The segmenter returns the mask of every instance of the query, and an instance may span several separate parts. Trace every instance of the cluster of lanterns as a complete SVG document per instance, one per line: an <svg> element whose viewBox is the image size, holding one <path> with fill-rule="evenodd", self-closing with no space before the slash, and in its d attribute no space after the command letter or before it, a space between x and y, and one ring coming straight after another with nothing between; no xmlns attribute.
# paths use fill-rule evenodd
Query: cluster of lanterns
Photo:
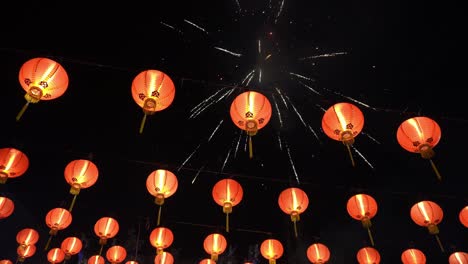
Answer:
<svg viewBox="0 0 468 264"><path fill-rule="evenodd" d="M60 64L48 58L34 58L24 63L20 70L19 79L21 86L26 92L25 97L26 103L15 118L18 122L30 103L37 103L42 100L52 100L64 94L68 86L68 75ZM159 207L156 226L149 235L149 241L156 250L155 264L170 264L174 262L173 256L165 250L173 244L174 236L169 228L160 226L161 208L166 200L177 191L178 183L176 175L169 170L159 169L149 173L146 182L147 190ZM144 115L138 132L143 132L147 116L163 110L170 106L174 99L175 93L174 83L168 75L158 70L141 71L134 79L131 88L133 100L142 108ZM59 231L68 227L72 221L72 211L80 190L88 188L95 184L99 175L97 166L90 160L72 160L64 170L65 181L71 186L69 193L74 196L68 208L55 208L49 211L45 218L46 225L50 228L50 236L45 248L47 251L52 239ZM252 138L257 132L268 124L272 114L271 104L266 96L256 91L247 91L238 95L233 101L230 108L230 114L233 124L247 133L249 146L249 158L253 156ZM440 174L433 162L434 149L441 137L441 129L435 121L427 117L417 116L406 120L401 123L396 133L397 140L403 149L413 153L419 153L424 159L428 159L438 179L442 180ZM322 129L329 138L341 142L346 146L353 166L355 166L351 148L364 126L364 115L358 107L350 103L342 102L333 105L325 111L322 120ZM377 214L378 206L376 200L368 194L356 194L349 199L346 206L350 217L361 222L363 227L367 230L372 247L365 247L356 252L359 264L380 263L380 253L373 247L375 243L371 231L371 219ZM87 264L104 264L106 259L112 264L122 263L127 255L125 248L119 245L114 245L108 248L104 258L102 252L107 240L116 236L119 230L118 220L108 217L102 217L95 223L94 231L99 240L100 248L99 253L90 257ZM215 203L222 207L223 212L226 216L226 232L229 232L229 215L243 199L243 189L239 182L231 178L226 178L218 181L212 188L212 196ZM422 201L414 204L410 211L411 219L418 225L427 228L430 234L435 235L441 251L445 251L438 237L438 224L443 220L443 212L441 207L433 201ZM288 215L293 223L295 236L298 237L296 224L300 219L300 215L307 209L309 202L306 192L297 187L290 187L279 193L278 204L281 211ZM15 178L24 174L29 166L28 157L18 149L4 147L0 152L0 184L5 184L9 178ZM61 246L48 250L47 258L50 263L62 263L79 253L83 245L79 238L69 237L62 241ZM21 262L35 254L39 235L35 229L27 228L17 233L18 261ZM220 233L208 234L203 243L203 248L210 257L202 260L199 264L214 264L227 247L227 239ZM263 257L273 264L283 255L284 250L281 241L271 238L261 242L260 251ZM330 251L326 245L319 243L314 243L307 248L307 257L311 263L326 263L330 257ZM412 248L402 252L401 259L403 263L414 264L425 263L426 259L422 251ZM9 217L14 212L14 202L6 197L0 197L0 219ZM457 252L450 256L449 263L467 263L467 253ZM460 211L459 220L468 229L468 205ZM8 260L1 260L0 264L12 263ZM138 264L134 259L125 264Z"/></svg>

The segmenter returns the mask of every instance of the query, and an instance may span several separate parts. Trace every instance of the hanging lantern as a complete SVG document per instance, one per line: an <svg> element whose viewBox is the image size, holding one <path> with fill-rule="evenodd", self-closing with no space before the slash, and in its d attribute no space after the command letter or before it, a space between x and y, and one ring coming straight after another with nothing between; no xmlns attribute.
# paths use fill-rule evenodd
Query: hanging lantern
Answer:
<svg viewBox="0 0 468 264"><path fill-rule="evenodd" d="M157 226L161 225L160 224L161 208L164 203L165 199L173 195L176 191L178 187L178 181L176 175L170 171L162 169L158 169L149 174L146 181L146 187L148 191L151 195L155 197L155 202L159 207L157 221Z"/></svg>
<svg viewBox="0 0 468 264"><path fill-rule="evenodd" d="M53 248L48 252L47 256L47 260L48 258L49 263L53 263L53 264L57 263L61 263L64 259L65 258L65 254L61 248Z"/></svg>
<svg viewBox="0 0 468 264"><path fill-rule="evenodd" d="M441 138L441 130L439 125L433 120L427 117L420 116L408 119L401 123L397 131L397 140L401 147L410 152L420 154L423 159L428 159L438 179L441 180L442 178L432 159L435 154L433 149L439 142Z"/></svg>
<svg viewBox="0 0 468 264"><path fill-rule="evenodd" d="M371 219L377 214L378 206L376 200L372 196L365 194L356 194L349 199L347 203L347 210L350 216L354 219L361 221L363 227L367 229L370 241L372 246L374 246L374 241L370 230L371 224L372 226Z"/></svg>
<svg viewBox="0 0 468 264"><path fill-rule="evenodd" d="M468 253L464 252L455 252L450 255L448 261L449 259L449 264L468 264Z"/></svg>
<svg viewBox="0 0 468 264"><path fill-rule="evenodd" d="M281 192L279 196L278 201L279 206L282 211L290 216L292 221L294 225L294 232L296 237L298 236L296 222L300 220L300 215L308 208L309 200L307 194L301 189L295 187L291 187L286 189Z"/></svg>
<svg viewBox="0 0 468 264"><path fill-rule="evenodd" d="M67 210L63 208L54 208L48 212L45 218L45 221L47 225L50 229L49 234L50 236L48 241L45 247L45 250L47 250L53 236L55 236L59 230L62 230L66 228L70 225L72 221L72 217L71 213Z"/></svg>
<svg viewBox="0 0 468 264"><path fill-rule="evenodd" d="M152 246L156 248L157 252L157 254L161 254L164 250L164 249L168 247L173 243L174 237L172 232L169 228L163 227L156 227L150 234L149 239Z"/></svg>
<svg viewBox="0 0 468 264"><path fill-rule="evenodd" d="M380 254L379 253L375 248L371 247L363 247L365 248L361 248L357 253L357 259L359 264L379 264L381 260Z"/></svg>
<svg viewBox="0 0 468 264"><path fill-rule="evenodd" d="M13 264L13 262L9 260L5 259L6 260L0 260L0 264Z"/></svg>
<svg viewBox="0 0 468 264"><path fill-rule="evenodd" d="M330 252L328 248L328 247L323 244L319 243L314 243L308 247L307 252L306 250L307 257L310 262L314 264L323 264L328 262L330 258Z"/></svg>
<svg viewBox="0 0 468 264"><path fill-rule="evenodd" d="M174 263L174 259L172 255L168 252L162 252L161 254L157 254L154 260L154 263L157 264L172 264Z"/></svg>
<svg viewBox="0 0 468 264"><path fill-rule="evenodd" d="M459 215L459 219L462 224L467 228L468 228L468 206L466 206L460 211ZM1 204L1 201L0 203ZM0 207L1 209L1 206Z"/></svg>
<svg viewBox="0 0 468 264"><path fill-rule="evenodd" d="M323 116L322 121L322 128L325 134L330 138L334 140L340 141L346 146L353 166L355 166L355 164L351 151L350 147L354 144L355 138L362 130L364 126L364 116L360 109L356 106L350 103L343 102L337 103L327 109Z"/></svg>
<svg viewBox="0 0 468 264"><path fill-rule="evenodd" d="M64 251L65 255L65 260L66 260L70 259L72 255L74 255L78 254L81 250L83 245L82 246L82 241L77 237L68 237L62 241L61 245L61 249Z"/></svg>
<svg viewBox="0 0 468 264"><path fill-rule="evenodd" d="M276 264L276 260L280 258L283 255L284 249L280 241L275 239L267 239L262 242L262 243L260 247L260 251L262 256L267 259L269 260L269 264Z"/></svg>
<svg viewBox="0 0 468 264"><path fill-rule="evenodd" d="M206 252L211 255L211 260L216 261L218 260L218 256L224 252L227 246L227 241L225 237L222 234L218 233L214 233L209 235L204 239L204 241L203 245L205 252Z"/></svg>
<svg viewBox="0 0 468 264"><path fill-rule="evenodd" d="M426 264L426 258L423 252L420 250L413 248L412 248L404 251L401 256L401 260L403 264Z"/></svg>
<svg viewBox="0 0 468 264"><path fill-rule="evenodd" d="M27 170L29 166L29 160L27 156L21 151L17 149L13 148L0 148L0 184L5 184L8 178L15 178L23 175Z"/></svg>
<svg viewBox="0 0 468 264"><path fill-rule="evenodd" d="M215 202L223 208L223 211L226 215L226 232L229 232L229 214L232 213L232 208L241 202L243 195L243 190L241 185L236 181L232 179L226 179L219 180L213 187L212 192L212 196Z"/></svg>
<svg viewBox="0 0 468 264"><path fill-rule="evenodd" d="M17 253L18 257L17 262L24 262L25 260L26 259L31 257L35 254L36 250L36 246L34 244L30 244L25 246L21 245L17 247Z"/></svg>
<svg viewBox="0 0 468 264"><path fill-rule="evenodd" d="M134 260L125 262L125 264L140 264L136 261L132 261Z"/></svg>
<svg viewBox="0 0 468 264"><path fill-rule="evenodd" d="M6 197L1 197L0 195L0 219L3 219L8 217L13 213L15 206L14 207L14 202L10 199Z"/></svg>
<svg viewBox="0 0 468 264"><path fill-rule="evenodd" d="M123 247L119 245L116 245L112 246L107 250L106 255L107 260L112 264L122 263L125 259L127 255L126 249Z"/></svg>
<svg viewBox="0 0 468 264"><path fill-rule="evenodd" d="M116 236L119 230L119 226L118 222L114 218L108 217L102 217L95 223L94 230L95 234L100 238L99 243L101 246L100 250L99 255L101 255L103 247L107 242L107 240Z"/></svg>
<svg viewBox="0 0 468 264"><path fill-rule="evenodd" d="M39 239L39 233L34 229L30 228L26 228L21 230L17 233L16 240L19 245L25 247L27 246L36 244Z"/></svg>
<svg viewBox="0 0 468 264"><path fill-rule="evenodd" d="M91 256L88 260L87 264L105 264L105 258L99 255L94 255L92 256Z"/></svg>
<svg viewBox="0 0 468 264"><path fill-rule="evenodd" d="M267 125L271 117L272 113L271 105L267 97L258 92L252 91L248 91L242 93L235 98L232 103L230 109L230 115L233 122L236 126L247 133L249 145L249 157L253 158L252 136L256 135L258 131Z"/></svg>
<svg viewBox="0 0 468 264"><path fill-rule="evenodd" d="M175 95L175 85L169 76L163 72L158 70L146 70L141 72L133 79L131 91L132 91L132 96L134 100L143 110L144 116L141 123L139 132L142 134L144 127L147 116L163 110L169 107L173 102Z"/></svg>
<svg viewBox="0 0 468 264"><path fill-rule="evenodd" d="M434 202L430 201L422 201L413 205L410 211L411 218L416 224L420 226L427 227L430 234L435 236L442 252L444 252L444 248L438 236L439 232L438 224L442 221L443 217L443 210L439 205Z"/></svg>
<svg viewBox="0 0 468 264"><path fill-rule="evenodd" d="M98 178L99 173L96 165L92 162L88 160L82 159L77 159L79 160L74 160L68 163L64 171L64 176L67 183L71 186L70 193L74 196L69 209L71 213L77 197L81 189L89 188L95 184Z"/></svg>
<svg viewBox="0 0 468 264"><path fill-rule="evenodd" d="M216 262L210 259L204 259L200 261L199 264L216 264Z"/></svg>
<svg viewBox="0 0 468 264"><path fill-rule="evenodd" d="M25 62L21 67L19 73L19 80L20 84L26 93L25 96L26 103L16 117L18 122L30 103L37 103L42 100L53 100L63 95L68 87L69 80L66 70L57 62L47 58L34 58Z"/></svg>

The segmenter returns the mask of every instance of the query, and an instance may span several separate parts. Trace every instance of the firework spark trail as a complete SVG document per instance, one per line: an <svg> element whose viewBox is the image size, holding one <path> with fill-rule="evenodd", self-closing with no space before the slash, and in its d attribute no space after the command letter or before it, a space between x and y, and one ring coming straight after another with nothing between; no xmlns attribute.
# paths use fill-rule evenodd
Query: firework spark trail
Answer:
<svg viewBox="0 0 468 264"><path fill-rule="evenodd" d="M192 113L189 118L193 118L197 116L208 107L213 104L213 98L223 91L223 90L227 89L227 87L223 87L223 88L217 91L213 94L201 102L190 110Z"/></svg>
<svg viewBox="0 0 468 264"><path fill-rule="evenodd" d="M259 83L261 83L262 77L262 71L263 70L259 69Z"/></svg>
<svg viewBox="0 0 468 264"><path fill-rule="evenodd" d="M382 144L374 138L368 134L364 132L360 132L364 135L365 135L373 141L378 144Z"/></svg>
<svg viewBox="0 0 468 264"><path fill-rule="evenodd" d="M214 48L218 50L222 51L226 53L237 57L241 57L242 55L243 54L233 52L223 48L215 46Z"/></svg>
<svg viewBox="0 0 468 264"><path fill-rule="evenodd" d="M288 146L286 145L287 152L289 160L295 176L297 183L300 184L300 182L298 174L297 174L293 160L291 156L290 150Z"/></svg>
<svg viewBox="0 0 468 264"><path fill-rule="evenodd" d="M248 86L252 80L255 74L251 74L253 75L250 75L249 79L248 79L246 84L244 85Z"/></svg>
<svg viewBox="0 0 468 264"><path fill-rule="evenodd" d="M228 152L222 166L221 171L222 172L224 171L225 165L226 165L228 160L230 156L231 150L232 152L232 146L228 151Z"/></svg>
<svg viewBox="0 0 468 264"><path fill-rule="evenodd" d="M236 146L234 154L234 157L238 156L237 155L238 150L242 136L242 133L239 133L239 135Z"/></svg>
<svg viewBox="0 0 468 264"><path fill-rule="evenodd" d="M315 79L302 75L296 73L290 72L289 73L289 74L300 78L303 79L310 81L315 81Z"/></svg>
<svg viewBox="0 0 468 264"><path fill-rule="evenodd" d="M275 94L272 94L273 104L274 102L275 109L277 113L278 118L280 123L280 127L283 127L283 122L280 110L275 96L273 95Z"/></svg>
<svg viewBox="0 0 468 264"><path fill-rule="evenodd" d="M251 78L251 76L255 73L255 69L254 69L246 75L242 81L241 84L244 84L245 83L247 79Z"/></svg>
<svg viewBox="0 0 468 264"><path fill-rule="evenodd" d="M288 105L285 98L284 97L280 89L279 88L275 88L275 89L280 96L280 97L282 100L287 110L288 109L289 109Z"/></svg>
<svg viewBox="0 0 468 264"><path fill-rule="evenodd" d="M279 133L277 137L278 138L278 142L280 150L284 149L282 147L282 141Z"/></svg>
<svg viewBox="0 0 468 264"><path fill-rule="evenodd" d="M160 20L160 24L161 24L165 26L174 30L176 30L176 28L175 27L165 23L161 21Z"/></svg>
<svg viewBox="0 0 468 264"><path fill-rule="evenodd" d="M275 25L277 22L279 17L283 10L285 0L282 0L278 13L276 14L275 21Z"/></svg>
<svg viewBox="0 0 468 264"><path fill-rule="evenodd" d="M204 32L207 34L209 33L205 30L205 29L190 21L186 19L184 19L184 23L185 22L191 25Z"/></svg>
<svg viewBox="0 0 468 264"><path fill-rule="evenodd" d="M310 90L318 95L323 95L321 94L310 86L300 81L299 82L299 83Z"/></svg>
<svg viewBox="0 0 468 264"><path fill-rule="evenodd" d="M320 58L331 57L335 57L340 55L344 55L348 53L346 52L336 52L332 53L324 54L311 56L300 58L299 60L315 59Z"/></svg>
<svg viewBox="0 0 468 264"><path fill-rule="evenodd" d="M380 110L379 109L371 106L365 103L351 97L345 95L341 93L324 88L326 90L340 96L345 98L358 104L376 111Z"/></svg>
<svg viewBox="0 0 468 264"><path fill-rule="evenodd" d="M306 128L307 126L307 125L304 120L302 116L296 108L289 98L289 97L286 96L286 100L287 99L289 103L292 107L295 113L296 113L300 120Z"/></svg>
<svg viewBox="0 0 468 264"><path fill-rule="evenodd" d="M211 142L210 141L214 135L218 130L222 123L223 123L224 119L221 119L217 126L213 131L207 141L207 142Z"/></svg>
<svg viewBox="0 0 468 264"><path fill-rule="evenodd" d="M194 184L195 181L203 169L204 169L205 165L203 165L197 172L193 179L192 178L192 182L190 183Z"/></svg>
<svg viewBox="0 0 468 264"><path fill-rule="evenodd" d="M258 40L258 53L261 54L261 40Z"/></svg>
<svg viewBox="0 0 468 264"><path fill-rule="evenodd" d="M318 135L309 124L308 126L309 130L311 131L316 138L319 143L322 144L322 143L319 137L318 136Z"/></svg>
<svg viewBox="0 0 468 264"><path fill-rule="evenodd" d="M238 8L238 11L241 12L242 11L241 8L239 1L240 0L236 0L236 4Z"/></svg>
<svg viewBox="0 0 468 264"><path fill-rule="evenodd" d="M356 149L353 145L351 145L353 149L369 166L370 167L373 169L374 169L373 165Z"/></svg>
<svg viewBox="0 0 468 264"><path fill-rule="evenodd" d="M317 104L315 105L324 112L326 112L326 109L321 106Z"/></svg>
<svg viewBox="0 0 468 264"><path fill-rule="evenodd" d="M181 171L180 170L196 152L200 147L201 146L201 142L195 149L186 159L179 167L177 170L177 171Z"/></svg>
<svg viewBox="0 0 468 264"><path fill-rule="evenodd" d="M231 94L235 89L236 88L232 88L232 89L227 91L218 98L214 103L218 103L220 101L224 98Z"/></svg>

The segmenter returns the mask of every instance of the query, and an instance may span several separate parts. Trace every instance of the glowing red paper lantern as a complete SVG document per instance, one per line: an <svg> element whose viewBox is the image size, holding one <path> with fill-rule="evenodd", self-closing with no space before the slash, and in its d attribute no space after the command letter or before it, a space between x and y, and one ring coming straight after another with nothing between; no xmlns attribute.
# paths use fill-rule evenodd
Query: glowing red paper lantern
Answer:
<svg viewBox="0 0 468 264"><path fill-rule="evenodd" d="M64 259L65 258L65 254L61 248L53 248L48 252L47 256L47 260L48 258L49 263L53 263L53 264L57 263L61 263Z"/></svg>
<svg viewBox="0 0 468 264"><path fill-rule="evenodd" d="M174 236L172 232L169 228L163 227L158 227L154 229L153 229L149 236L150 244L157 249L157 254L161 254L165 248L169 247L173 242L174 240Z"/></svg>
<svg viewBox="0 0 468 264"><path fill-rule="evenodd" d="M426 259L425 255L421 250L413 248L412 248L404 251L401 256L401 260L403 264L426 264Z"/></svg>
<svg viewBox="0 0 468 264"><path fill-rule="evenodd" d="M122 263L125 259L127 255L126 249L123 247L119 245L114 245L109 248L106 253L106 257L109 262L113 264Z"/></svg>
<svg viewBox="0 0 468 264"><path fill-rule="evenodd" d="M174 257L168 252L162 252L161 254L157 254L154 260L154 263L157 264L173 264L174 262Z"/></svg>
<svg viewBox="0 0 468 264"><path fill-rule="evenodd" d="M449 257L449 264L468 264L468 253L464 252L453 252Z"/></svg>
<svg viewBox="0 0 468 264"><path fill-rule="evenodd" d="M203 245L205 252L206 252L211 255L211 260L216 261L218 260L218 256L223 253L226 249L227 245L227 241L225 237L221 234L217 233L213 233L209 235L204 239L204 241Z"/></svg>
<svg viewBox="0 0 468 264"><path fill-rule="evenodd" d="M27 170L29 166L29 160L27 156L21 151L17 149L13 148L0 148L0 184L5 184L8 178L15 178L23 175Z"/></svg>
<svg viewBox="0 0 468 264"><path fill-rule="evenodd" d="M278 203L281 210L285 213L289 215L294 225L294 232L296 237L298 236L296 222L300 220L300 215L307 209L309 202L308 196L307 196L306 192L299 188L295 187L291 187L286 189L281 192L278 198Z"/></svg>
<svg viewBox="0 0 468 264"><path fill-rule="evenodd" d="M155 202L159 207L158 215L157 219L157 223L158 227L160 223L161 207L164 203L165 199L173 195L176 191L178 187L178 182L177 178L174 173L168 170L162 169L157 169L149 174L146 181L146 187L148 191L151 195L155 197Z"/></svg>
<svg viewBox="0 0 468 264"><path fill-rule="evenodd" d="M223 208L223 211L226 215L226 231L229 232L229 214L232 213L232 208L241 202L243 195L243 191L242 187L239 182L235 180L226 178L219 181L213 186L212 192L212 196L215 202Z"/></svg>
<svg viewBox="0 0 468 264"><path fill-rule="evenodd" d="M307 250L306 252L308 260L314 264L323 264L328 262L330 258L330 252L327 246L321 243L315 243L311 245L310 245Z"/></svg>
<svg viewBox="0 0 468 264"><path fill-rule="evenodd" d="M375 248L371 247L366 247L362 248L358 251L356 256L359 263L360 264L379 264L381 260L380 254L379 253Z"/></svg>
<svg viewBox="0 0 468 264"><path fill-rule="evenodd" d="M374 241L370 230L371 224L371 219L376 215L378 208L377 202L372 196L365 194L356 194L349 199L347 203L347 210L350 216L354 219L361 221L363 227L367 229L370 240L372 245L374 245Z"/></svg>
<svg viewBox="0 0 468 264"><path fill-rule="evenodd" d="M420 226L427 227L429 233L435 236L442 252L445 251L443 246L438 236L439 232L438 224L442 221L444 215L441 207L437 203L430 201L421 201L415 204L411 207L410 214L411 218L416 224Z"/></svg>
<svg viewBox="0 0 468 264"><path fill-rule="evenodd" d="M283 254L284 250L283 246L279 240L275 239L266 239L261 243L260 248L260 252L263 257L269 261L269 264L276 264L276 260L280 258Z"/></svg>
<svg viewBox="0 0 468 264"><path fill-rule="evenodd" d="M1 197L0 195L0 219L3 219L8 217L13 213L15 206L14 207L14 202L10 199L6 197Z"/></svg>

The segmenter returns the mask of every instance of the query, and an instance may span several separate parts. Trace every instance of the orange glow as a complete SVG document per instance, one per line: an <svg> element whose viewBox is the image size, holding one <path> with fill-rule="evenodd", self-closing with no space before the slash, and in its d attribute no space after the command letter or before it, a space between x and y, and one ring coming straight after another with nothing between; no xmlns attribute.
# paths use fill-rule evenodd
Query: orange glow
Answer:
<svg viewBox="0 0 468 264"><path fill-rule="evenodd" d="M113 264L120 263L124 261L127 255L126 249L124 247L117 245L116 245L109 248L106 253L106 257L109 262Z"/></svg>
<svg viewBox="0 0 468 264"><path fill-rule="evenodd" d="M0 260L0 264L13 264L13 262L9 260L5 260L7 259L3 260Z"/></svg>
<svg viewBox="0 0 468 264"><path fill-rule="evenodd" d="M61 248L65 253L67 255L73 255L77 254L81 251L82 247L82 242L79 238L75 237L66 237L61 244Z"/></svg>
<svg viewBox="0 0 468 264"><path fill-rule="evenodd" d="M443 211L441 207L437 204L431 201L421 201L412 206L410 211L410 215L412 219L416 224L420 226L427 227L431 225L437 225L442 221L443 217Z"/></svg>
<svg viewBox="0 0 468 264"><path fill-rule="evenodd" d="M47 255L47 258L50 263L60 263L64 260L65 256L65 254L62 249L58 248L53 248L50 250L49 251Z"/></svg>
<svg viewBox="0 0 468 264"><path fill-rule="evenodd" d="M147 178L146 182L146 186L148 191L152 196L156 197L161 195L163 198L167 198L173 195L176 191L178 187L178 181L176 175L170 171L162 169L158 169L150 173Z"/></svg>
<svg viewBox="0 0 468 264"><path fill-rule="evenodd" d="M8 178L15 178L20 176L24 174L27 170L29 166L29 159L24 153L17 149L13 148L0 148L0 183L5 183Z"/></svg>
<svg viewBox="0 0 468 264"><path fill-rule="evenodd" d="M449 264L468 264L468 254L465 252L453 252L449 257Z"/></svg>
<svg viewBox="0 0 468 264"><path fill-rule="evenodd" d="M243 190L241 185L235 180L226 178L219 181L213 186L212 192L212 196L214 200L218 205L223 206L227 203L231 206L235 206L240 203L243 197Z"/></svg>
<svg viewBox="0 0 468 264"><path fill-rule="evenodd" d="M19 258L25 260L23 259L28 258L34 255L36 251L36 247L34 244L30 244L25 246L21 245L17 247L17 253Z"/></svg>
<svg viewBox="0 0 468 264"><path fill-rule="evenodd" d="M462 224L467 228L468 228L468 206L466 206L460 211L459 215L459 219ZM1 209L1 205L0 207Z"/></svg>
<svg viewBox="0 0 468 264"><path fill-rule="evenodd" d="M249 131L251 129L245 126L248 125L248 120L254 121L256 125L255 131L261 129L267 125L271 117L272 111L271 105L268 99L262 94L258 92L252 91L248 91L242 93L235 98L232 103L230 109L230 115L233 122L237 127L243 130Z"/></svg>
<svg viewBox="0 0 468 264"><path fill-rule="evenodd" d="M31 228L26 228L21 230L17 233L16 240L19 245L27 246L28 245L32 245L36 243L39 239L39 233L35 230Z"/></svg>
<svg viewBox="0 0 468 264"><path fill-rule="evenodd" d="M266 259L273 261L280 258L283 255L284 249L280 241L275 239L267 239L262 242L262 243L260 247L260 251L262 256Z"/></svg>
<svg viewBox="0 0 468 264"><path fill-rule="evenodd" d="M170 106L175 96L175 86L173 82L169 76L163 72L158 70L153 70L151 69L140 72L133 80L131 89L133 98L136 103L146 111L152 113L163 110ZM148 98L154 100L155 104L151 106L147 104L145 106L145 102Z"/></svg>
<svg viewBox="0 0 468 264"><path fill-rule="evenodd" d="M174 240L174 236L172 231L168 228L164 227L158 227L154 229L151 231L149 238L151 245L157 249L160 252L168 247L172 244Z"/></svg>
<svg viewBox="0 0 468 264"><path fill-rule="evenodd" d="M72 221L72 217L71 213L67 210L63 208L54 208L48 212L45 218L45 221L48 227L54 230L61 230L66 228L70 225Z"/></svg>
<svg viewBox="0 0 468 264"><path fill-rule="evenodd" d="M211 259L214 261L217 261L217 257L225 251L227 246L227 241L225 237L221 234L217 233L213 233L213 234L208 235L204 240L203 246L205 251L206 252L211 255Z"/></svg>
<svg viewBox="0 0 468 264"><path fill-rule="evenodd" d="M420 250L413 248L412 249L408 249L403 252L401 256L401 260L403 264L426 264L426 258L423 252Z"/></svg>
<svg viewBox="0 0 468 264"><path fill-rule="evenodd" d="M64 173L65 179L68 184L77 189L83 189L88 188L94 185L98 179L99 173L97 166L92 162L88 160L80 159L78 160L74 160L67 164L66 169L65 167Z"/></svg>
<svg viewBox="0 0 468 264"><path fill-rule="evenodd" d="M110 217L102 217L95 223L94 230L95 234L102 240L101 243L105 243L107 239L112 238L116 236L119 230L119 226L118 221Z"/></svg>
<svg viewBox="0 0 468 264"><path fill-rule="evenodd" d="M157 264L172 264L174 263L174 259L172 255L168 252L162 252L161 254L157 254L154 260L154 263Z"/></svg>
<svg viewBox="0 0 468 264"><path fill-rule="evenodd" d="M375 249L371 247L363 247L365 248L361 248L357 253L357 259L359 263L360 264L379 264L381 259L379 252Z"/></svg>
<svg viewBox="0 0 468 264"><path fill-rule="evenodd" d="M14 202L10 199L6 197L1 197L0 195L0 219L3 219L8 217L13 213L15 206L14 207Z"/></svg>
<svg viewBox="0 0 468 264"><path fill-rule="evenodd" d="M105 260L104 257L103 257L99 255L93 255L95 256L91 256L88 260L88 263L86 264L105 264Z"/></svg>
<svg viewBox="0 0 468 264"><path fill-rule="evenodd" d="M294 213L299 214L303 213L307 209L309 202L309 200L307 195L302 189L294 187L285 189L281 192L278 198L278 203L281 210L285 213L290 215Z"/></svg>
<svg viewBox="0 0 468 264"><path fill-rule="evenodd" d="M200 261L199 264L216 264L216 262L210 259L204 259Z"/></svg>
<svg viewBox="0 0 468 264"><path fill-rule="evenodd" d="M330 138L339 141L343 141L350 140L357 136L362 130L364 125L364 116L360 109L354 105L349 103L341 102L333 105L327 109L322 118L322 128L325 134ZM343 138L344 132L348 132L349 138Z"/></svg>
<svg viewBox="0 0 468 264"><path fill-rule="evenodd" d="M437 145L441 138L441 129L439 125L432 119L427 117L420 116L408 119L401 123L397 131L397 140L401 147L410 152L417 153L421 153L421 146L426 146L432 149Z"/></svg>
<svg viewBox="0 0 468 264"><path fill-rule="evenodd" d="M328 247L323 244L319 243L315 243L311 245L308 248L306 253L308 260L314 264L319 264L326 263L330 258L330 252L328 248Z"/></svg>
<svg viewBox="0 0 468 264"><path fill-rule="evenodd" d="M378 206L376 200L372 196L365 194L356 194L349 199L347 203L347 210L349 214L353 219L360 220L367 217L369 219L373 218L376 214L378 210Z"/></svg>

